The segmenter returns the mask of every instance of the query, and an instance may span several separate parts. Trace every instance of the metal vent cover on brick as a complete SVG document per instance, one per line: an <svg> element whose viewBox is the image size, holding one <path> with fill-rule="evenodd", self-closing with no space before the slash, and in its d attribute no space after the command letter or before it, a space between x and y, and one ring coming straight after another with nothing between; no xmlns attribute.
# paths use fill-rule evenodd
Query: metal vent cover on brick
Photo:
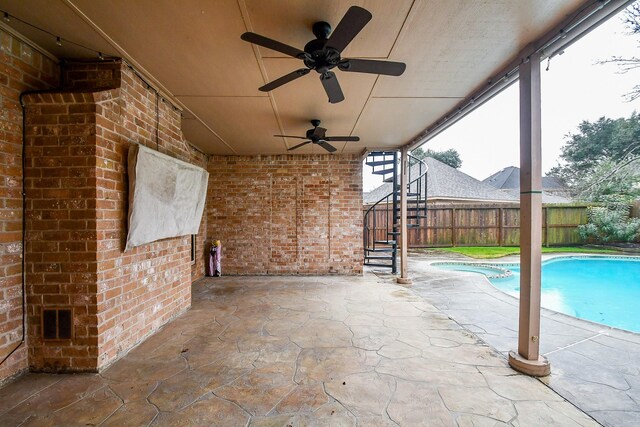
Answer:
<svg viewBox="0 0 640 427"><path fill-rule="evenodd" d="M44 340L67 340L73 338L73 312L71 308L56 308L54 309L43 309L42 322L42 334Z"/></svg>

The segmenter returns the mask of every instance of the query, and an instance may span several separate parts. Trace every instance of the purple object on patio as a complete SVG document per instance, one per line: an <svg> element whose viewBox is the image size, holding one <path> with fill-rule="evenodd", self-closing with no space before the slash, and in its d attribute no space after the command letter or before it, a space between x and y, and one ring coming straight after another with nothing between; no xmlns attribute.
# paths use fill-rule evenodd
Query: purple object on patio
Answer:
<svg viewBox="0 0 640 427"><path fill-rule="evenodd" d="M208 275L211 276L217 277L221 276L221 244L219 240L215 240L210 248L208 260Z"/></svg>

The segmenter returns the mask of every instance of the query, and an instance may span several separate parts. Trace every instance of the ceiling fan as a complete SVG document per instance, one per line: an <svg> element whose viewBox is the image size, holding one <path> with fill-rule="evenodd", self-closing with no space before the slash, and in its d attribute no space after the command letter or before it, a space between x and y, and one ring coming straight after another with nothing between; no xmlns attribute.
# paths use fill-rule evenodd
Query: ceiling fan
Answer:
<svg viewBox="0 0 640 427"><path fill-rule="evenodd" d="M337 149L328 143L330 141L351 141L356 142L360 140L360 138L356 136L333 136L331 137L325 136L327 129L319 127L321 121L317 119L314 119L310 121L314 128L307 130L305 138L301 136L279 135L273 135L276 137L280 137L300 139L308 139L304 142L288 149L288 151L294 150L310 143L316 144L323 148L329 152L335 152Z"/></svg>
<svg viewBox="0 0 640 427"><path fill-rule="evenodd" d="M405 70L406 64L399 62L359 59L341 58L341 53L347 46L372 18L371 13L365 9L357 6L351 6L333 32L329 23L323 21L314 23L311 29L316 38L305 45L304 50L300 50L296 48L252 32L246 32L240 36L242 40L268 48L302 60L306 68L301 68L283 76L259 88L260 91L267 92L307 74L313 69L320 74L320 79L331 103L337 103L344 100L344 96L335 74L332 69L336 67L343 71L400 76Z"/></svg>

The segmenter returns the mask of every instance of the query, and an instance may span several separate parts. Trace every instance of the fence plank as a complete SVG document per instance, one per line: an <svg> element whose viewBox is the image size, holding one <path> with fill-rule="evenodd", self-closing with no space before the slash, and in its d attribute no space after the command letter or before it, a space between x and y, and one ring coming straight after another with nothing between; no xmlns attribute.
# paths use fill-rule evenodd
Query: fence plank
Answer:
<svg viewBox="0 0 640 427"><path fill-rule="evenodd" d="M409 230L408 242L410 247L483 246L519 246L519 208L517 204L428 204L427 217L419 221L420 226ZM581 243L576 226L587 223L586 205L554 205L544 207L544 222L541 231L544 235L544 244L548 246L567 245ZM370 233L378 240L384 239L384 224L392 218L391 206L377 210L375 219L369 218Z"/></svg>

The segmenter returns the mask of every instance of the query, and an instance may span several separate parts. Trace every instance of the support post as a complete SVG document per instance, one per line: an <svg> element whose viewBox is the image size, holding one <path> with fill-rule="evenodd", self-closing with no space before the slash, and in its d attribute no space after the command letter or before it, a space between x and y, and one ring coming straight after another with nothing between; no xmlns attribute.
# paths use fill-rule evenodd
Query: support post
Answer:
<svg viewBox="0 0 640 427"><path fill-rule="evenodd" d="M540 53L534 53L519 66L520 108L520 230L521 265L519 312L518 350L509 352L509 363L512 368L529 375L544 376L550 374L550 366L548 360L539 354L540 328L542 221L541 160L541 100Z"/></svg>
<svg viewBox="0 0 640 427"><path fill-rule="evenodd" d="M400 232L401 250L401 266L400 277L396 279L398 284L410 285L412 282L408 275L408 235L407 216L408 212L407 205L408 177L408 149L406 146L401 149L401 182L400 186L401 206L400 210L401 228Z"/></svg>

